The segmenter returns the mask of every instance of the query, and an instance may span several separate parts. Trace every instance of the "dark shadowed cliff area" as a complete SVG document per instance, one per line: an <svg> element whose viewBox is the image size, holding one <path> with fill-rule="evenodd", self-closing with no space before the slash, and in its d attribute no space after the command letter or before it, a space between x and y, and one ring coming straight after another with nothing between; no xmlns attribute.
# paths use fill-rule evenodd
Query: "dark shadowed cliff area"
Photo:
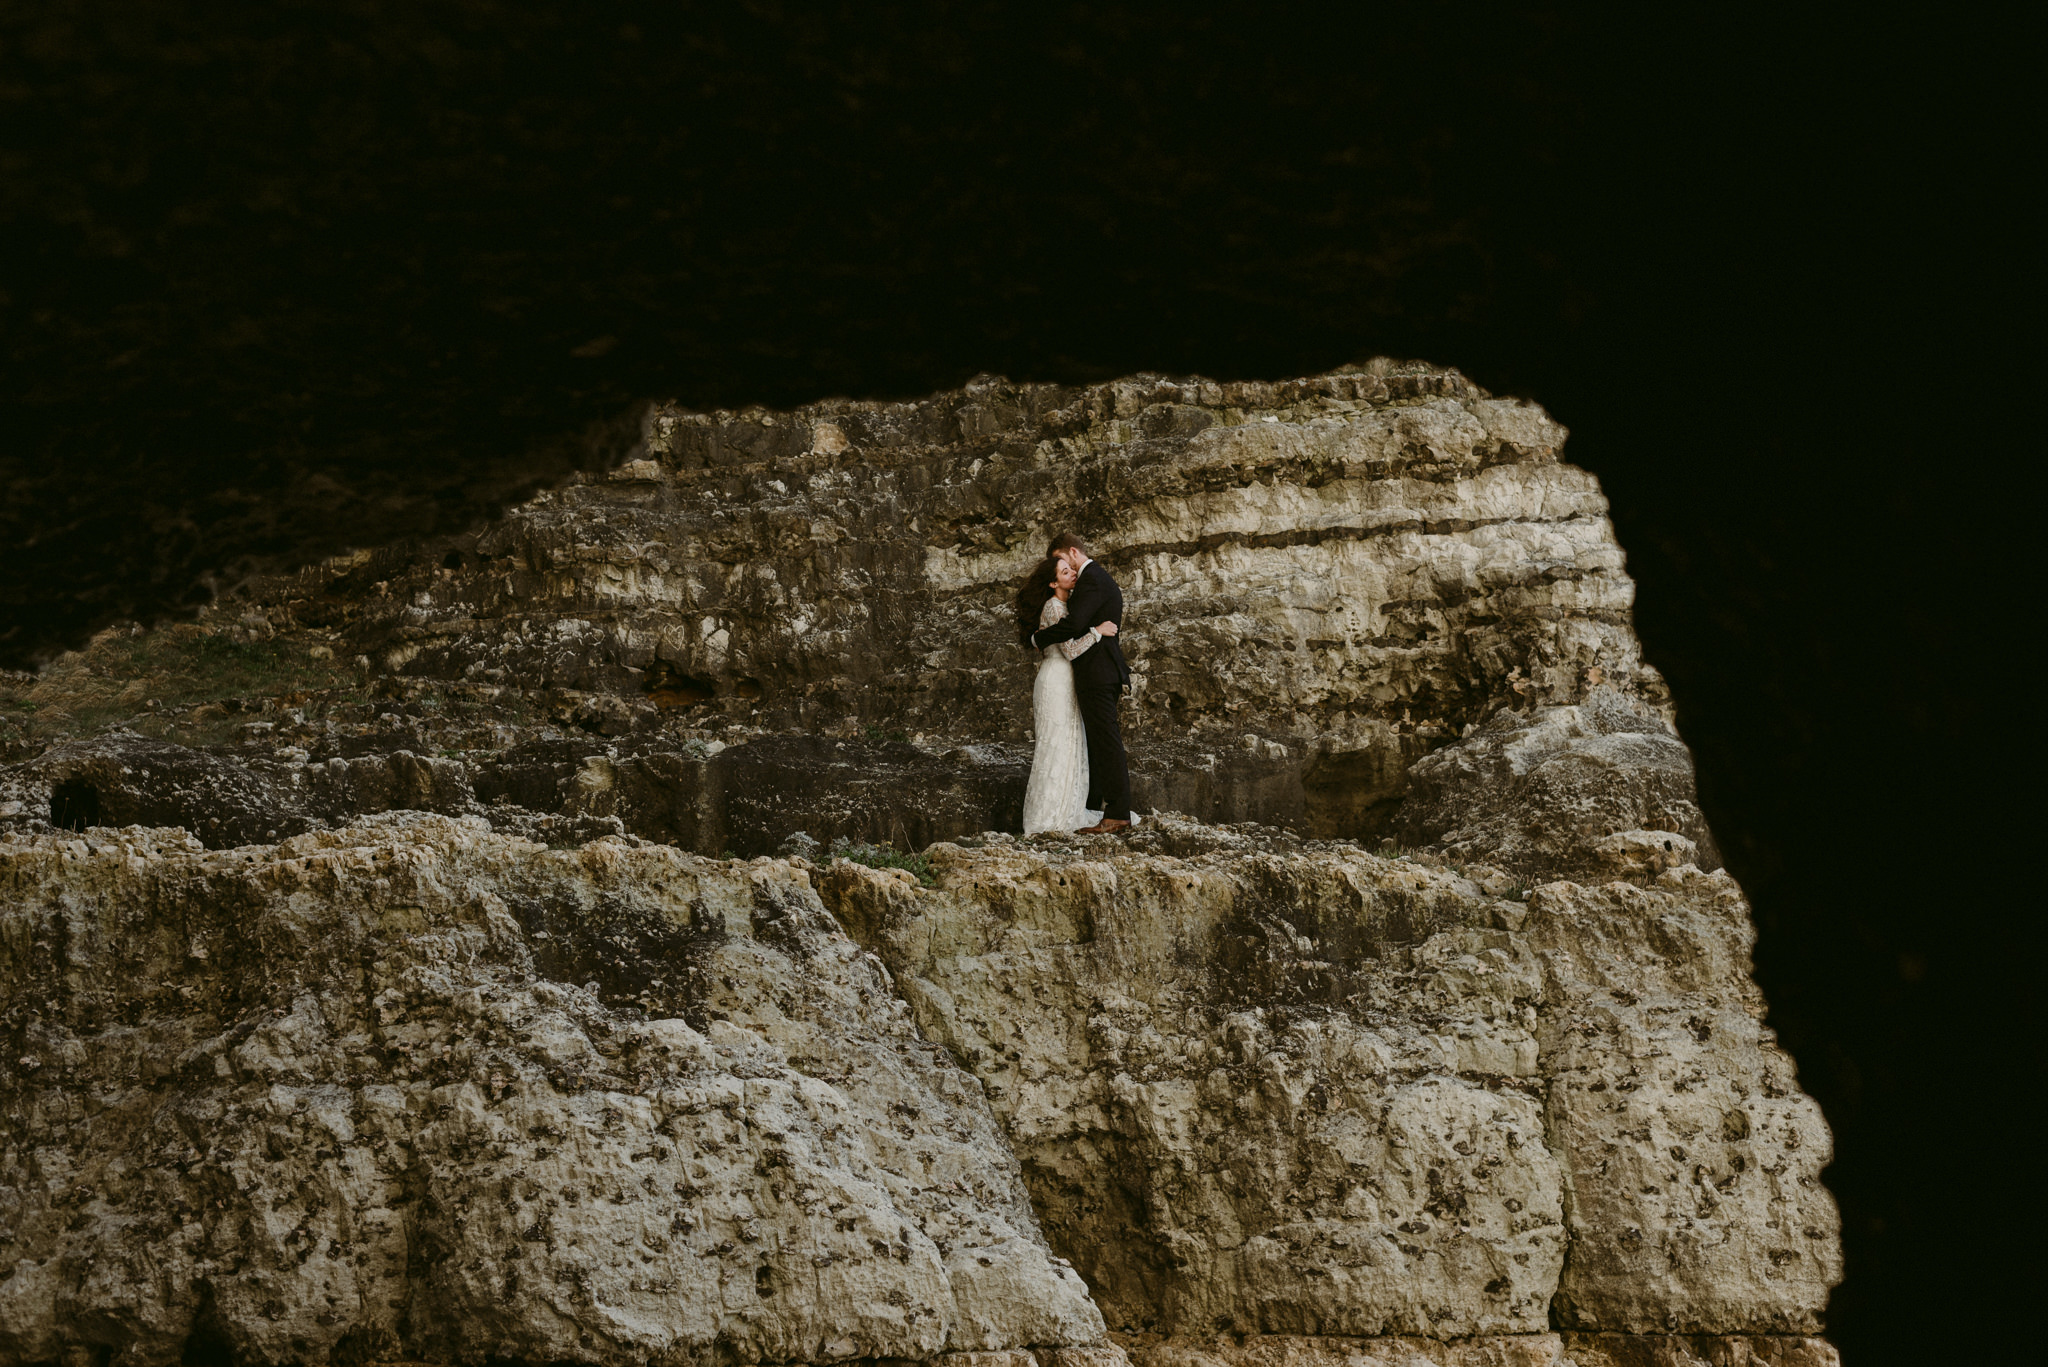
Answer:
<svg viewBox="0 0 2048 1367"><path fill-rule="evenodd" d="M1313 374L1381 354L1456 367L1495 394L1533 398L1570 431L1570 459L1599 477L1637 594L1634 623L1697 760L1699 802L1758 919L1757 974L1777 1030L1834 1130L1846 1273L1826 1322L1850 1363L1937 1358L2017 1335L2032 1256L2014 1244L2039 1213L2023 1175L2037 1146L2016 1119L2039 1062L2037 893L2023 879L2032 790L2024 577L2027 369L2004 320L2038 313L2037 284L2018 264L2024 197L2004 150L2022 89L1993 56L2019 47L1986 21L1895 28L1868 14L1615 22L1569 6L1273 7L906 5L9 3L0 25L0 667L32 670L108 625L181 616L252 574L291 570L338 551L466 530L540 487L622 457L648 400L699 410L918 397L985 375L1080 386L1145 371L1243 382Z"/></svg>

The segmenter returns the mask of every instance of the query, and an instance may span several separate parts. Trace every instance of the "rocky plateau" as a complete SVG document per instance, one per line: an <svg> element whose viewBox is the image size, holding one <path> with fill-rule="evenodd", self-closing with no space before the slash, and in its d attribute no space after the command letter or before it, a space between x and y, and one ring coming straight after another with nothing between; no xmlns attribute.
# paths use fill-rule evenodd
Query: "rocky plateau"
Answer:
<svg viewBox="0 0 2048 1367"><path fill-rule="evenodd" d="M635 450L460 537L381 548L240 587L187 624L112 629L40 671L0 680L0 1366L940 1362L969 1367L1281 1367L1834 1364L1822 1316L1841 1269L1826 1125L1775 1042L1750 971L1751 917L1702 817L1669 697L1630 629L1631 586L1595 480L1561 460L1566 433L1542 411L1430 366L1377 362L1273 385L1144 376L1085 389L981 379L930 400L709 414L648 405ZM1030 667L1007 616L1016 581L1059 529L1086 534L1126 588L1135 833L1017 838L1030 743Z"/></svg>

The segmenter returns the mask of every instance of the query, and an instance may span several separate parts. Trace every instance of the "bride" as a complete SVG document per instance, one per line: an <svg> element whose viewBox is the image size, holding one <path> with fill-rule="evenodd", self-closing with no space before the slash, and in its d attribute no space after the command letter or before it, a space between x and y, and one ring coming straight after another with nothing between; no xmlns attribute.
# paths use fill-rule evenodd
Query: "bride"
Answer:
<svg viewBox="0 0 2048 1367"><path fill-rule="evenodd" d="M1023 830L1026 835L1048 830L1071 831L1100 822L1102 813L1087 806L1091 794L1085 730L1075 690L1072 661L1117 630L1114 623L1106 623L1082 636L1045 648L1033 688L1035 749L1024 805ZM1016 605L1020 640L1028 650L1032 632L1065 619L1068 600L1078 576L1066 559L1050 556L1033 568L1017 594Z"/></svg>

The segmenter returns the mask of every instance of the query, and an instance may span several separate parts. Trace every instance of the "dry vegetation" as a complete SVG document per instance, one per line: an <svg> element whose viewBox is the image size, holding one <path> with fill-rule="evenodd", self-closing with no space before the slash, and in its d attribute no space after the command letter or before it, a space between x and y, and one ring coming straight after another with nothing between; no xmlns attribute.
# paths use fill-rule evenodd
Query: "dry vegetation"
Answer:
<svg viewBox="0 0 2048 1367"><path fill-rule="evenodd" d="M0 673L0 749L12 751L95 734L117 723L191 744L215 743L232 733L240 699L273 698L287 706L316 697L360 699L362 681L356 670L331 656L326 647L301 637L252 640L197 624L180 623L149 630L114 628L100 633L82 651L66 653L37 673Z"/></svg>

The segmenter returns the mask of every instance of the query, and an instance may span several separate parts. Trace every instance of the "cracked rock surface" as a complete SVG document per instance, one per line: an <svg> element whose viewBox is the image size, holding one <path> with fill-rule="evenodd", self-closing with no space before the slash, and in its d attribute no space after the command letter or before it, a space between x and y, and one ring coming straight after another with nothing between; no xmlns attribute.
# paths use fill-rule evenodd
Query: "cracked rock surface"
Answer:
<svg viewBox="0 0 2048 1367"><path fill-rule="evenodd" d="M32 1363L97 1349L134 1365L175 1362L195 1333L223 1342L238 1361L275 1363L392 1357L586 1362L823 1360L1100 1342L1103 1325L1082 1280L1045 1246L1009 1150L975 1080L922 1038L881 965L838 930L797 866L720 864L659 847L606 841L554 852L466 821L410 814L252 848L209 853L181 832L135 829L0 843L0 970L9 1040L0 1089L0 1361Z"/></svg>
<svg viewBox="0 0 2048 1367"><path fill-rule="evenodd" d="M1732 879L1686 865L1646 885L1550 883L1523 894L1502 870L1380 858L1353 848L1261 839L1168 821L1131 840L937 846L938 887L928 891L842 860L825 875L824 897L853 933L887 961L924 1027L979 1076L1017 1151L1049 1239L1087 1275L1111 1328L1122 1332L1454 1337L1544 1332L1556 1305L1568 1327L1643 1332L1812 1331L1839 1270L1835 1208L1817 1177L1828 1156L1828 1131L1758 1020L1762 1004L1748 977L1749 914Z"/></svg>
<svg viewBox="0 0 2048 1367"><path fill-rule="evenodd" d="M1524 874L1601 879L1690 865L1718 869L1719 856L1696 800L1691 755L1666 718L1639 698L1605 684L1593 686L1576 704L1501 709L1457 744L1429 753L1411 766L1401 816L1404 838L1457 859L1481 860Z"/></svg>
<svg viewBox="0 0 2048 1367"><path fill-rule="evenodd" d="M480 532L362 552L244 589L191 624L108 632L38 674L0 678L0 1367L359 1367L398 1360L489 1367L943 1362L954 1367L1475 1367L1834 1367L1819 1318L1841 1269L1824 1123L1775 1044L1749 970L1750 916L1698 808L1690 758L1628 622L1632 591L1593 479L1561 461L1564 432L1536 407L1489 396L1454 371L1384 361L1275 385L1145 376L1081 389L978 379L928 400L705 414L652 405L626 462L529 500ZM1091 534L1126 588L1134 799L1147 820L1125 838L1014 837L1029 760L1029 673L1004 604L1055 530Z"/></svg>

